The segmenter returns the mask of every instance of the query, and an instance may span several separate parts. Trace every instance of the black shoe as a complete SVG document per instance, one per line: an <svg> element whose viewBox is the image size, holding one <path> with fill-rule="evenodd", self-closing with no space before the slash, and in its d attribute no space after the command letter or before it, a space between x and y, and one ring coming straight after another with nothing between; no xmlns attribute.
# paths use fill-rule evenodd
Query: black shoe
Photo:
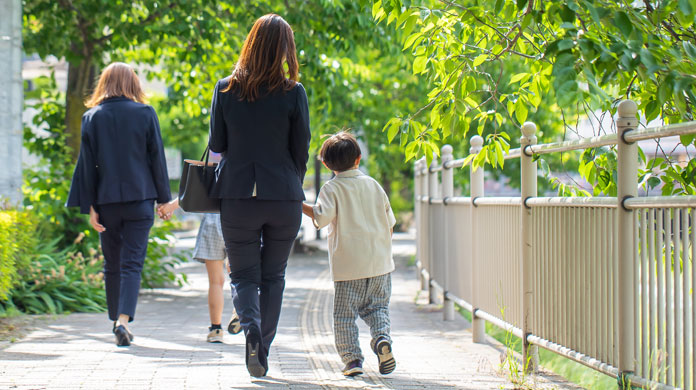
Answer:
<svg viewBox="0 0 696 390"><path fill-rule="evenodd" d="M341 373L345 376L354 376L361 375L363 374L362 363L360 360L354 360L346 364Z"/></svg>
<svg viewBox="0 0 696 390"><path fill-rule="evenodd" d="M132 342L134 339L134 337L132 333L127 330L126 330L128 334L129 340ZM112 332L113 330L114 334L116 330L116 321L114 321L113 326Z"/></svg>
<svg viewBox="0 0 696 390"><path fill-rule="evenodd" d="M116 345L119 346L130 346L131 342L131 337L130 339L129 333L123 325L119 325L114 329L113 333L115 334L116 340Z"/></svg>
<svg viewBox="0 0 696 390"><path fill-rule="evenodd" d="M253 328L247 332L246 341L246 366L251 376L256 377L262 377L266 375L267 369L267 362L266 353L261 340L260 333L257 329Z"/></svg>
<svg viewBox="0 0 696 390"><path fill-rule="evenodd" d="M379 366L379 372L384 375L390 373L394 371L396 365L395 360L393 356L390 342L384 337L380 337L375 344L374 352L377 354Z"/></svg>

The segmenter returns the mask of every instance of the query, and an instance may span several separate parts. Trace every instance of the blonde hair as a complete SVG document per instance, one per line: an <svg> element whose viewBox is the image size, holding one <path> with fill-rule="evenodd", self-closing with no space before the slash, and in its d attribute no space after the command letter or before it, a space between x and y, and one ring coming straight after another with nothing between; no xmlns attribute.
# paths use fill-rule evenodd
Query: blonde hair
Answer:
<svg viewBox="0 0 696 390"><path fill-rule="evenodd" d="M90 108L98 105L106 99L113 97L122 96L140 103L145 103L145 95L141 87L138 77L132 67L127 64L120 62L116 62L107 66L102 72L99 78L97 85L92 94L85 102L85 106Z"/></svg>

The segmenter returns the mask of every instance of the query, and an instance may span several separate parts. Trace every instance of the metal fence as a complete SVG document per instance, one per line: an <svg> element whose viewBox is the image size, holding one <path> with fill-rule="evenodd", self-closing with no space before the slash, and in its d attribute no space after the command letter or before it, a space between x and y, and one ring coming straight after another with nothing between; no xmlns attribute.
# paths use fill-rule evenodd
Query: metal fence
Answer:
<svg viewBox="0 0 696 390"><path fill-rule="evenodd" d="M454 318L454 302L472 312L474 342L484 342L485 320L512 333L523 339L523 355L529 371L537 369L536 347L542 347L617 378L619 386L666 389L694 389L696 367L694 327L696 320L694 301L696 242L696 196L638 197L638 140L696 133L696 122L637 130L636 104L628 99L618 104L617 133L584 140L536 145L535 124L525 123L522 128L521 147L507 153L506 159L520 158L521 171L521 196L512 198L484 197L484 177L482 169L469 169L471 188L469 196L454 196L454 169L464 166L465 159L454 160L452 146L442 147L441 162L434 160L429 168L422 158L415 165L415 211L417 227L417 256L423 289L429 288L432 302L442 293L445 321ZM533 156L617 144L617 197L537 197L537 168ZM484 143L481 137L473 136L469 153L477 153Z"/></svg>

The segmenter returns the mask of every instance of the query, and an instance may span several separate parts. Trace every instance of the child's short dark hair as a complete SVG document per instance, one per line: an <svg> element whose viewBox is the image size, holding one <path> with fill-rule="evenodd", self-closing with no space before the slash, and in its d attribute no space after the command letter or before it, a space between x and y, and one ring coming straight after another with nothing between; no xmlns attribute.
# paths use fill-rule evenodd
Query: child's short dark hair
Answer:
<svg viewBox="0 0 696 390"><path fill-rule="evenodd" d="M320 151L320 157L327 167L333 171L342 172L351 169L355 164L356 159L361 155L361 151L356 139L353 135L347 132L341 131L328 138L323 144Z"/></svg>

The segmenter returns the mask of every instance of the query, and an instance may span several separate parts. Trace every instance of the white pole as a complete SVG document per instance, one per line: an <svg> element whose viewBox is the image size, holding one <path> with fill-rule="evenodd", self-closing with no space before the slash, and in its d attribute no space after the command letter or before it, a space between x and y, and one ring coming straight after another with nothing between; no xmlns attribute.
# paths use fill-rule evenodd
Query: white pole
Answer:
<svg viewBox="0 0 696 390"><path fill-rule="evenodd" d="M429 264L428 272L429 276L428 286L429 292L429 303L436 303L437 301L436 292L431 282L434 278L432 274L433 270L433 263L436 261L433 257L435 240L432 240L429 236ZM439 187L438 172L429 170L429 182L428 195L430 199L439 198ZM438 165L438 161L436 153L433 153L433 157L430 168L434 169ZM431 237L436 228L432 225L430 225L428 230ZM431 209L429 207L429 214L433 214Z"/></svg>
<svg viewBox="0 0 696 390"><path fill-rule="evenodd" d="M422 247L422 234L421 230L422 212L421 202L420 198L422 194L422 188L421 183L422 179L421 166L421 160L416 160L414 164L414 180L413 184L414 200L414 209L416 232L416 247L417 269L417 277L421 284L421 290L423 290L423 279L421 273Z"/></svg>
<svg viewBox="0 0 696 390"><path fill-rule="evenodd" d="M447 212L446 207L446 202L442 205L445 209L444 218L445 230L444 240L445 248L444 271L445 277L443 281L443 319L446 321L454 320L454 302L448 298L448 291L450 287L450 262L457 259L452 259L450 255L452 252L449 247L455 243L450 241L448 228L451 224L446 224L445 222L452 218L452 213ZM451 145L444 145L441 149L442 177L442 195L443 199L453 196L454 190L454 180L453 169L445 166L447 162L453 160L453 149Z"/></svg>
<svg viewBox="0 0 696 390"><path fill-rule="evenodd" d="M473 161L470 165L470 183L472 204L470 213L471 219L471 231L473 236L471 242L471 263L472 269L470 273L471 277L472 295L472 306L474 309L472 313L472 324L473 342L478 343L485 343L485 320L475 315L476 310L481 300L478 296L481 294L479 286L478 276L478 269L485 265L479 264L479 260L477 244L480 241L476 238L478 222L476 208L472 203L476 198L484 196L484 172L483 168L474 168ZM470 154L476 154L481 151L483 144L483 138L477 135L470 138Z"/></svg>
<svg viewBox="0 0 696 390"><path fill-rule="evenodd" d="M0 171L0 198L7 197L13 205L20 203L22 179L21 157L23 148L23 130L22 119L23 97L22 62L22 3L18 0L0 0L0 85L3 85L0 89L0 162L3 167Z"/></svg>
<svg viewBox="0 0 696 390"><path fill-rule="evenodd" d="M635 351L634 338L636 323L634 303L635 298L634 277L635 246L633 234L633 210L623 208L623 200L637 195L637 166L638 160L637 145L626 143L624 139L625 132L636 129L637 125L636 115L637 111L637 104L629 99L620 103L618 107L617 132L619 140L617 155L617 198L619 203L617 209L618 232L617 236L618 262L618 296L619 300L618 337L619 356L618 363L619 374L620 378L625 378L627 374L635 373ZM625 380L620 382L620 388L630 389L630 385Z"/></svg>
<svg viewBox="0 0 696 390"><path fill-rule="evenodd" d="M520 208L521 212L521 250L523 303L522 301L523 324L523 355L525 372L536 372L538 367L538 348L527 341L526 336L533 333L533 283L534 277L532 241L533 235L532 209L523 204ZM523 203L529 198L537 197L537 164L533 160L532 156L527 154L525 146L536 144L536 124L529 122L525 122L522 127L522 136L520 140L520 146L522 150L520 162L521 170L521 198Z"/></svg>

